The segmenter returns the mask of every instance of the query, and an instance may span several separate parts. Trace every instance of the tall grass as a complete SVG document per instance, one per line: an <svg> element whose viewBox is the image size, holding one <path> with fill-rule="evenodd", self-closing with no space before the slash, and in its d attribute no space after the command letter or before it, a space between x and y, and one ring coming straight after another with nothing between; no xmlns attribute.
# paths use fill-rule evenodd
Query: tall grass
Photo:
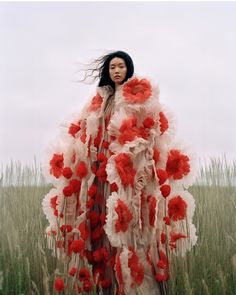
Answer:
<svg viewBox="0 0 236 295"><path fill-rule="evenodd" d="M171 278L169 285L171 295L231 295L236 294L236 191L235 183L236 171L236 163L228 165L226 159L212 159L210 163L200 166L198 178L190 190L196 201L196 209L194 217L194 223L197 227L198 243L185 257L172 257ZM51 252L47 248L44 230L47 222L41 208L41 203L44 196L49 190L50 186L46 185L39 167L35 164L31 167L12 162L0 171L0 230L1 234L0 247L0 295L25 295L32 294L48 295L53 293L52 284L56 263Z"/></svg>

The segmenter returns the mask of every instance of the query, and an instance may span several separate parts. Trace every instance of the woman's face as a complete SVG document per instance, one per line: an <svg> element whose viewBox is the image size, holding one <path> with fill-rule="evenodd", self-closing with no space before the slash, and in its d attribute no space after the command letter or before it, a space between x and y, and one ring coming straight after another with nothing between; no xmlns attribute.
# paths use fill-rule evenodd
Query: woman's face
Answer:
<svg viewBox="0 0 236 295"><path fill-rule="evenodd" d="M115 57L110 61L109 68L109 74L111 79L116 85L118 84L122 84L126 76L127 70L127 68L125 62L122 58L116 57Z"/></svg>

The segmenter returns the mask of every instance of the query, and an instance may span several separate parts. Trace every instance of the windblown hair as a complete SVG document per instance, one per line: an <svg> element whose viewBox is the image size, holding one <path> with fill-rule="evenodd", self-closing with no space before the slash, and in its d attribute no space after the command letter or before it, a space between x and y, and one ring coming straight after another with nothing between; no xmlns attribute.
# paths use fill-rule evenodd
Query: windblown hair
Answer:
<svg viewBox="0 0 236 295"><path fill-rule="evenodd" d="M122 51L114 51L116 52L111 52L98 58L99 59L94 59L88 66L88 68L84 71L86 71L85 78L81 81L85 81L88 77L92 77L93 78L93 82L98 79L99 79L98 87L102 86L109 85L114 89L115 89L115 84L111 79L109 73L109 66L110 62L114 57L118 57L123 59L125 62L127 69L126 77L122 83L123 83L133 76L134 70L134 66L133 62L131 58L126 52Z"/></svg>

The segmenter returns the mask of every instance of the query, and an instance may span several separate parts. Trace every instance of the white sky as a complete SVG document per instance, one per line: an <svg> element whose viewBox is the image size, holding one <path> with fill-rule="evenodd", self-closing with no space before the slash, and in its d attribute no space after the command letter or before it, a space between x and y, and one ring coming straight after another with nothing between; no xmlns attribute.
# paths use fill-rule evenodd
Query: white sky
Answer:
<svg viewBox="0 0 236 295"><path fill-rule="evenodd" d="M97 58L108 50L123 50L130 54L135 64L135 73L140 76L149 77L160 85L160 101L174 112L178 122L178 137L193 148L201 159L206 159L212 156L220 156L224 153L231 160L236 158L236 141L234 123L236 112L235 92L236 94L236 2L230 2L73 2L24 2L8 3L0 2L0 164L5 164L12 160L30 164L36 158L40 163L44 147L58 134L60 122L72 112L79 110L94 92L97 84L89 85L71 82L78 78L76 62L87 63L93 58Z"/></svg>

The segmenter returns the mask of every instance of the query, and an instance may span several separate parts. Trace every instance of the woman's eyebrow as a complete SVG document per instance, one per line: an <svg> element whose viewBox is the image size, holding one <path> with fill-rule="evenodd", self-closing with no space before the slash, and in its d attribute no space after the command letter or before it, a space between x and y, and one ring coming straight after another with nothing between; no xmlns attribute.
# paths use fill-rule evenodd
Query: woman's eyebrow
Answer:
<svg viewBox="0 0 236 295"><path fill-rule="evenodd" d="M124 65L124 63L122 62L117 65ZM112 66L116 64L114 64L109 65Z"/></svg>

